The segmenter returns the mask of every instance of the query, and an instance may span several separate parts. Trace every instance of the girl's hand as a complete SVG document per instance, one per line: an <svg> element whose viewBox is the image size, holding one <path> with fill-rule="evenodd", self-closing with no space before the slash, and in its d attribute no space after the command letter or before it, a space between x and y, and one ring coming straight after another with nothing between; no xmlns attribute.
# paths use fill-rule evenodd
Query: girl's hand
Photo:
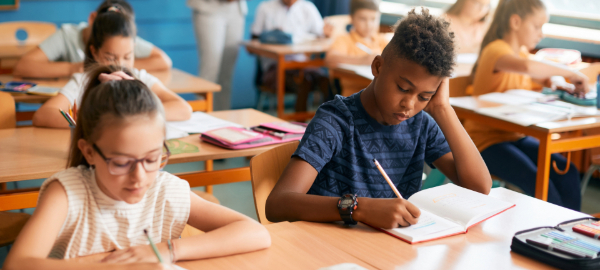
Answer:
<svg viewBox="0 0 600 270"><path fill-rule="evenodd" d="M118 71L110 74L102 73L98 76L98 79L103 83L107 83L105 82L116 80L133 80L135 79L122 71Z"/></svg>
<svg viewBox="0 0 600 270"><path fill-rule="evenodd" d="M449 77L445 77L442 81L439 86L436 93L433 96L424 110L428 113L433 116L435 112L439 109L445 109L451 107L449 101Z"/></svg>
<svg viewBox="0 0 600 270"><path fill-rule="evenodd" d="M579 72L574 72L573 75L568 78L570 82L574 85L574 90L572 94L580 98L584 98L586 93L590 92L589 85L589 79L583 74Z"/></svg>
<svg viewBox="0 0 600 270"><path fill-rule="evenodd" d="M144 262L148 262L157 263L158 259L153 251L151 246L148 245L136 246L120 250L116 250L106 257L100 261L106 263L127 263ZM166 252L160 250L162 245L158 244L157 247L162 256L163 261L169 261L170 256L167 249Z"/></svg>

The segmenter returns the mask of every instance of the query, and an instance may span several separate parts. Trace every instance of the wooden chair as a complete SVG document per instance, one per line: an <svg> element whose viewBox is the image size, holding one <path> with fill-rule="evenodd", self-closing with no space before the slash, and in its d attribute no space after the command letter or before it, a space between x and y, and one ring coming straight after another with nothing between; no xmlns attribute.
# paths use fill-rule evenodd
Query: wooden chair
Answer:
<svg viewBox="0 0 600 270"><path fill-rule="evenodd" d="M273 223L267 220L265 212L265 206L267 198L277 182L283 171L289 162L292 155L296 149L300 141L294 141L282 145L262 153L253 157L250 162L251 180L255 205L256 210L259 222L264 225Z"/></svg>
<svg viewBox="0 0 600 270"><path fill-rule="evenodd" d="M450 79L449 82L449 96L452 97L458 97L465 96L467 95L466 90L467 88L470 84L470 77L468 76L463 76L459 77L455 77Z"/></svg>
<svg viewBox="0 0 600 270"><path fill-rule="evenodd" d="M14 241L29 218L31 216L24 213L0 212L0 247L8 245ZM0 92L0 129L15 128L16 126L16 115L14 98L8 93ZM0 186L0 190L5 190L6 188L4 183Z"/></svg>
<svg viewBox="0 0 600 270"><path fill-rule="evenodd" d="M351 19L350 15L332 15L334 16L329 16L324 18L325 21L330 24L333 25L333 30L331 36L331 38L335 38L336 36L344 34L348 32L348 27L351 23Z"/></svg>
<svg viewBox="0 0 600 270"><path fill-rule="evenodd" d="M38 45L50 36L56 31L56 27L53 23L26 21L16 21L10 22L0 23L0 46L6 55L6 58L0 60L0 73L10 73L18 60L21 56ZM16 33L20 30L25 31L27 35L24 40L19 40Z"/></svg>

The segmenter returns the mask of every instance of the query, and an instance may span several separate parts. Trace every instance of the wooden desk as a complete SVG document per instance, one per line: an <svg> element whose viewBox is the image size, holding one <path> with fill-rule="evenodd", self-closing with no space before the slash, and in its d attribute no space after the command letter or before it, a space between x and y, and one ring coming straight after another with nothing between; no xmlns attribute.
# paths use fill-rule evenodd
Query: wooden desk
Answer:
<svg viewBox="0 0 600 270"><path fill-rule="evenodd" d="M354 263L368 269L375 269L375 268L345 252L338 249L329 244L324 242L302 229L287 222L282 222L265 226L270 233L272 244L268 249L230 256L192 261L187 261L177 262L176 264L189 270L204 269L261 269L317 269L343 263ZM97 262L109 254L103 253L84 257L75 258L71 260L82 262Z"/></svg>
<svg viewBox="0 0 600 270"><path fill-rule="evenodd" d="M502 105L496 103L481 101L474 97L462 97L455 99L451 99L451 104L454 108L459 118L466 119L480 123L490 127L523 134L534 137L540 140L538 155L535 197L546 201L548 196L549 176L551 167L550 158L552 153L575 151L597 147L600 147L600 135L595 135L583 136L583 130L600 127L600 117L596 117L576 118L570 121L565 120L563 121L549 122L528 126L523 126L488 116L479 114L476 110L480 108L498 106ZM551 134L560 132L572 132L571 137L555 140L551 140Z"/></svg>
<svg viewBox="0 0 600 270"><path fill-rule="evenodd" d="M263 44L256 40L249 41L245 43L246 48L249 53L265 57L271 58L277 61L277 87L276 91L277 95L277 117L288 120L298 120L300 121L310 119L315 114L309 112L285 114L284 111L285 77L285 70L302 69L309 67L322 67L325 61L317 55L314 59L303 62L286 61L285 57L288 55L301 54L313 55L323 53L329 48L333 41L330 39L319 39L317 40L298 44L288 45L283 45Z"/></svg>
<svg viewBox="0 0 600 270"><path fill-rule="evenodd" d="M65 168L67 160L70 137L70 129L53 129L28 127L22 128L0 130L0 147L1 151L0 166L0 183L46 178ZM240 150L229 150L200 141L198 134L179 139L199 147L199 152L172 155L169 160L169 164L203 161L226 158L253 156L278 145L274 145ZM248 167L215 171L203 171L178 174L178 176L188 181L192 187L237 182L250 180L250 172ZM283 120L252 109L213 112L209 114L245 126L252 126L267 122L275 122ZM10 193L6 192L0 193L0 211L35 207L38 194L37 190L32 190L25 193Z"/></svg>
<svg viewBox="0 0 600 270"><path fill-rule="evenodd" d="M178 69L174 68L169 71L151 72L150 73L160 80L166 87L176 93L183 93L206 94L208 99L209 94L212 100L212 93L217 92L221 90L221 86L188 73ZM64 87L69 80L69 78L59 78L57 79L24 79L24 80L34 82L41 86L61 88ZM45 96L21 94L16 93L14 96L16 102L31 102L33 103L44 102L51 97ZM0 75L0 82L5 83L15 80L23 80L20 78L15 78L11 75Z"/></svg>
<svg viewBox="0 0 600 270"><path fill-rule="evenodd" d="M511 240L515 232L539 226L553 226L563 221L587 216L587 215L532 198L503 188L496 188L491 191L490 196L514 203L516 206L469 229L469 233L412 245L360 223L356 227L346 228L338 224L324 223L296 222L292 224L309 232L323 241L379 269L512 269L516 268L537 269L546 269L551 267L510 251Z"/></svg>

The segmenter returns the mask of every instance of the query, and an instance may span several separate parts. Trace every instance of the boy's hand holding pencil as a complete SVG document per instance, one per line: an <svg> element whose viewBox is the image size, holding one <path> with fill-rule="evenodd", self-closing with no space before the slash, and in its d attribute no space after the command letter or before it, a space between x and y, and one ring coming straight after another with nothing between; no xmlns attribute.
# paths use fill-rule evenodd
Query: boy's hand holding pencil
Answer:
<svg viewBox="0 0 600 270"><path fill-rule="evenodd" d="M397 198L391 199L368 198L362 197L358 198L358 206L353 215L354 220L366 223L370 225L386 229L409 226L417 223L421 212L415 205L404 199L400 193L394 185L377 160L373 158L373 162L387 183L397 196Z"/></svg>

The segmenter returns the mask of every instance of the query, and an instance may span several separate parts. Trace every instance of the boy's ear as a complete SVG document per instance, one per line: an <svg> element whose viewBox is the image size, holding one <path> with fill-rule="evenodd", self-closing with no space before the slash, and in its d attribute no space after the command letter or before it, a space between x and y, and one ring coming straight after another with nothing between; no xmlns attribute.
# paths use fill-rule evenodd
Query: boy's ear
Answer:
<svg viewBox="0 0 600 270"><path fill-rule="evenodd" d="M78 147L84 157L88 163L88 164L93 165L93 153L94 149L93 148L88 142L83 139L79 139L78 142Z"/></svg>
<svg viewBox="0 0 600 270"><path fill-rule="evenodd" d="M372 74L375 76L373 77L378 77L380 74L383 66L384 60L382 56L381 55L377 55L374 59L371 66Z"/></svg>
<svg viewBox="0 0 600 270"><path fill-rule="evenodd" d="M517 14L513 14L509 19L509 23L511 30L518 30L520 27L522 22L522 18L518 15Z"/></svg>
<svg viewBox="0 0 600 270"><path fill-rule="evenodd" d="M92 11L88 17L88 26L92 26L94 21L97 16L97 12L95 11L93 11L93 13Z"/></svg>

